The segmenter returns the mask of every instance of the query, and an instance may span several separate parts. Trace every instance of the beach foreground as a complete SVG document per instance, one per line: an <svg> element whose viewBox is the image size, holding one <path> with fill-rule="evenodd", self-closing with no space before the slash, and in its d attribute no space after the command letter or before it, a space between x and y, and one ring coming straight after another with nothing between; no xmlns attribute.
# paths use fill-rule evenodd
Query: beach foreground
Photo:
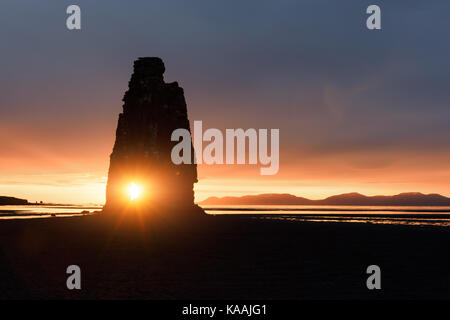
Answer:
<svg viewBox="0 0 450 320"><path fill-rule="evenodd" d="M365 299L446 298L450 298L450 262L448 245L450 229L442 227L428 227L335 223L272 221L240 216L206 216L202 219L188 220L177 223L151 219L133 218L119 219L100 214L94 216L1 221L0 226L0 299L269 299ZM366 268L373 264L379 265L382 273L382 290L368 290L366 286ZM68 290L66 286L66 267L77 264L81 269L81 290Z"/></svg>

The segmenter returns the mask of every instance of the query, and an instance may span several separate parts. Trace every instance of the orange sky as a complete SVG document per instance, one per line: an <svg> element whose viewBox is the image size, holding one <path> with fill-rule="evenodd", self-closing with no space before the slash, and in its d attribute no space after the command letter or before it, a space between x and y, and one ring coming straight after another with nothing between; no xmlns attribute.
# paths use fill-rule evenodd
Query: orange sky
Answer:
<svg viewBox="0 0 450 320"><path fill-rule="evenodd" d="M195 186L197 202L207 197L267 193L289 193L314 199L320 199L331 195L355 191L369 195L384 194L393 194L410 191L450 195L450 188L448 183L450 179L449 152L444 150L433 153L419 153L389 149L359 152L337 153L329 153L325 156L306 148L282 148L280 156L280 170L276 176L259 176L259 165L199 165L199 183ZM89 203L103 204L105 197L105 188L109 157L114 139L114 124L107 127L95 126L78 132L62 131L60 135L54 136L50 126L43 130L37 126L10 125L1 127L0 139L4 144L0 151L0 194L25 198L31 201L84 204Z"/></svg>
<svg viewBox="0 0 450 320"><path fill-rule="evenodd" d="M159 56L165 61L165 82L177 81L184 89L190 121L201 120L205 128L275 128L280 130L280 170L276 176L259 176L259 166L199 166L199 182L195 188L197 201L212 195L218 196L284 192L316 199L344 192L359 192L369 195L409 192L440 193L450 197L450 107L450 42L441 40L449 37L448 2L441 1L432 6L423 1L410 6L400 5L394 1L384 1L383 30L369 31L364 21L366 4L357 2L328 2L325 11L322 3L311 1L270 1L258 6L243 1L239 9L230 1L205 1L200 7L181 1L142 1L126 8L101 1L81 1L86 23L80 33L67 30L64 21L65 5L48 2L32 8L22 1L5 2L0 28L2 68L0 74L0 195L17 196L33 201L76 203L103 203L109 158L113 146L118 114L122 111L122 99L132 72L133 60L143 56Z"/></svg>

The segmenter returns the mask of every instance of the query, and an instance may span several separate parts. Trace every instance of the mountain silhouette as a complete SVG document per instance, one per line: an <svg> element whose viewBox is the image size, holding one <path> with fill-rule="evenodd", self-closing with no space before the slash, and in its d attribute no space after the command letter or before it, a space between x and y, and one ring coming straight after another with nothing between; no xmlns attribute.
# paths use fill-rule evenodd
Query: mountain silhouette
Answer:
<svg viewBox="0 0 450 320"><path fill-rule="evenodd" d="M28 204L28 201L24 199L21 199L13 197L4 196L0 196L0 205L24 205Z"/></svg>
<svg viewBox="0 0 450 320"><path fill-rule="evenodd" d="M313 200L302 197L298 197L291 194L271 194L249 195L238 197L229 196L220 198L216 197L210 197L198 204L203 205L350 205L373 206L450 206L450 198L437 194L425 194L417 192L402 193L391 196L377 195L379 196L366 196L362 194L354 192L332 196L319 200Z"/></svg>

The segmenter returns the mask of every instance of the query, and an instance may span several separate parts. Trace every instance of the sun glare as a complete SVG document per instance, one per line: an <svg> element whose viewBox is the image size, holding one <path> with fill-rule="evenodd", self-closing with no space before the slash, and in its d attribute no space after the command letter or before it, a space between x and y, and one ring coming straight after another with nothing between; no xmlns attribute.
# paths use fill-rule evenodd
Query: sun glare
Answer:
<svg viewBox="0 0 450 320"><path fill-rule="evenodd" d="M138 185L136 183L132 182L128 188L128 192L129 196L132 201L140 197L140 196L142 192L142 188Z"/></svg>

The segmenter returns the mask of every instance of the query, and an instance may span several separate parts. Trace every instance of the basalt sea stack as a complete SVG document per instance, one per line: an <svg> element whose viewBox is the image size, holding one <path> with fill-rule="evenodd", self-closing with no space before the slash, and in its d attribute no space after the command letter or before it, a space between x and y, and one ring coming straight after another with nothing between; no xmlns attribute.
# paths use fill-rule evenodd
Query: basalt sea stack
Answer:
<svg viewBox="0 0 450 320"><path fill-rule="evenodd" d="M171 134L175 129L180 128L190 129L183 89L179 87L177 82L169 83L164 82L163 75L165 68L163 61L156 57L140 58L134 62L134 71L129 82L129 87L124 96L123 112L119 116L114 147L111 155L107 186L105 212L120 212L128 209L137 208L154 209L161 212L168 209L174 209L181 214L185 212L200 211L198 207L194 206L194 198L193 185L197 180L196 166L193 161L189 164L175 165L171 160L171 151L173 146L179 142L171 142Z"/></svg>

